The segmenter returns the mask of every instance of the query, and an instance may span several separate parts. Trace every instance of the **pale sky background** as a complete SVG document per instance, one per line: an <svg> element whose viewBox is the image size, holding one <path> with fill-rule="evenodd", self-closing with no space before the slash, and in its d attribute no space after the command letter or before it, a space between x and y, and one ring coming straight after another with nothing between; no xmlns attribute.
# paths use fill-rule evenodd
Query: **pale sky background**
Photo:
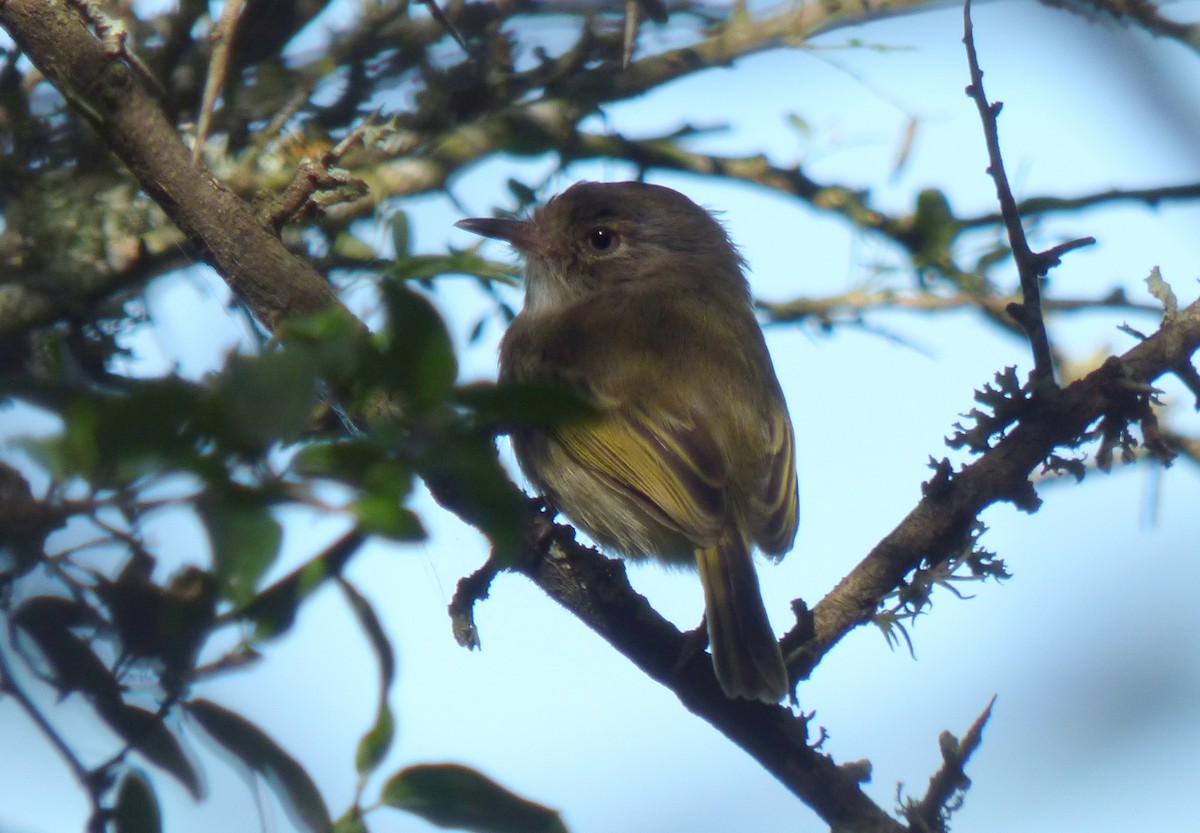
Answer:
<svg viewBox="0 0 1200 833"><path fill-rule="evenodd" d="M938 732L962 734L995 694L995 712L968 773L975 783L953 825L959 831L1195 831L1200 823L1194 792L1200 784L1200 558L1200 475L1183 461L1156 480L1145 466L1090 477L1082 486L1042 487L1043 509L1031 517L1003 505L987 511L984 545L1002 556L1015 577L1003 584L965 585L970 601L935 592L932 608L910 629L917 656L889 648L878 629L861 628L836 648L798 691L802 707L830 732L826 748L840 763L869 757L875 769L869 792L884 808L894 808L897 783L918 799L938 764ZM573 833L810 832L827 828L759 766L520 577L501 575L476 613L484 650L470 654L454 643L445 609L457 581L485 559L483 539L425 499L416 501L431 538L418 546L371 545L348 572L381 612L398 650L397 741L377 780L412 762L458 761L477 768L521 794L559 808ZM639 101L604 109L608 124L637 136L665 133L680 125L734 124L695 147L732 154L764 151L778 164L801 162L816 180L867 187L879 207L906 211L920 188L940 187L964 215L995 210L978 116L968 99L959 7L823 36L808 50L772 51L671 85ZM795 549L779 566L760 565L764 596L777 630L787 628L791 598L816 602L916 505L929 458L948 455L943 439L973 403L971 393L1007 365L1030 369L1028 346L966 314L935 317L873 313L869 322L922 348L918 351L854 328L823 335L793 326L772 326L767 335L797 430L802 519ZM1075 194L1200 180L1200 57L1174 43L1015 0L976 7L976 34L988 95L1005 103L1000 125L1006 161L1018 196ZM354 745L374 716L376 666L339 593L322 591L256 671L207 682L195 692L251 716L307 766L338 816L354 794ZM768 300L839 292L868 280L878 265L901 265L890 249L795 201L736 185L655 173L649 177L717 210L747 257L755 293ZM1034 232L1035 246L1091 234L1099 240L1052 273L1049 294L1096 297L1117 286L1146 299L1142 278L1157 264L1185 304L1198 295L1200 205L1112 208L1045 220ZM225 288L206 267L148 291L158 330L134 336L141 371L202 376L245 338L223 307ZM79 830L87 807L65 769L9 702L0 699L0 832ZM292 829L266 790L248 790L241 774L204 752L210 800L195 806L167 777L156 778L172 833L229 830ZM445 279L434 298L461 340L462 380L494 378L498 320L471 346L465 336L488 304L470 280ZM1052 322L1051 337L1078 356L1132 346L1117 324L1155 329L1152 316L1091 314ZM458 177L451 190L470 216L509 206L502 185L513 173L549 172L551 161L499 159ZM699 582L690 574L631 567L632 583L680 627L695 627L703 611ZM451 224L464 214L444 198L407 201L418 253L474 242ZM291 513L281 574L341 531L339 523ZM200 530L176 512L155 529L160 552L198 559L205 550ZM381 811L368 817L374 833L422 833L435 829L399 812ZM622 179L635 172L620 164L575 165L551 190L579 179ZM921 120L910 160L895 177L891 167L909 116ZM1183 426L1200 429L1185 391L1171 379L1163 384ZM80 725L66 706L53 712L63 726ZM1185 21L1200 11L1191 4L1167 9ZM803 116L811 137L788 125L789 112ZM20 411L22 429L49 427ZM386 246L383 225L361 232ZM1146 520L1155 481L1157 522ZM854 39L888 49L842 48ZM652 49L659 35L649 26L642 42ZM366 315L371 301L361 293L353 299Z"/></svg>

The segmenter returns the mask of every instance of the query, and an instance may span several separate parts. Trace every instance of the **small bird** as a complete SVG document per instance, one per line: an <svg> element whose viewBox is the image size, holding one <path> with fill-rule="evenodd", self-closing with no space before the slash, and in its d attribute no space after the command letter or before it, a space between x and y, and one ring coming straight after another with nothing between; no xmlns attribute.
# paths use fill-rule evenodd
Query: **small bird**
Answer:
<svg viewBox="0 0 1200 833"><path fill-rule="evenodd" d="M779 557L791 549L799 522L793 427L752 304L742 260L719 221L678 191L642 182L580 182L536 209L528 219L470 218L455 224L467 231L508 242L524 257L525 306L506 331L500 347L500 381L550 384L576 391L595 408L595 416L549 428L517 428L511 438L520 467L534 486L577 526L604 548L631 557L697 567L704 589L707 627L716 676L727 696L776 703L789 692L788 674L761 598L751 547Z"/></svg>

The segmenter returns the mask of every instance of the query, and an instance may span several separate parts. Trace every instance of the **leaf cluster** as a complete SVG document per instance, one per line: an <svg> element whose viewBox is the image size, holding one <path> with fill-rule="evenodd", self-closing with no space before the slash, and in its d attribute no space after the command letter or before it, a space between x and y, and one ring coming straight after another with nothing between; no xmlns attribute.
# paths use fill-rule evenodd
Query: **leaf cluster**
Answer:
<svg viewBox="0 0 1200 833"><path fill-rule="evenodd" d="M58 412L60 431L22 443L51 485L38 497L17 469L3 468L14 511L6 517L3 533L13 555L0 572L0 605L15 654L0 650L0 686L20 695L32 715L45 708L24 692L31 682L51 688L58 698L80 697L120 742L109 759L93 767L77 762L80 780L93 800L93 829L152 830L161 822L153 779L142 765L167 773L199 799L203 780L178 735L179 717L199 727L272 789L298 829L324 831L335 826L322 796L303 766L250 720L195 693L209 675L254 663L267 642L287 632L312 594L332 581L340 590L380 663L376 713L359 744L355 764L363 784L336 830L362 830L371 807L390 806L440 822L479 830L562 829L555 813L517 798L478 773L452 764L406 769L388 781L375 805L362 804L363 790L392 750L395 720L389 698L396 671L391 644L370 599L343 576L344 569L370 535L407 543L424 538L424 528L407 504L417 477L455 490L456 503L491 539L497 557L511 559L518 551L525 503L497 459L494 435L515 425L586 417L586 410L569 394L543 389L456 384L457 361L443 321L429 300L402 281L381 284L387 325L374 335L337 309L289 320L260 355L231 354L222 370L196 382L179 377L94 379L68 372L14 375L5 387L5 399ZM338 510L348 521L346 532L279 579L263 584L280 558L282 509ZM188 510L208 537L208 559L181 565L171 542L152 541L146 525L167 508ZM240 635L236 649L212 657L213 635L230 628Z"/></svg>

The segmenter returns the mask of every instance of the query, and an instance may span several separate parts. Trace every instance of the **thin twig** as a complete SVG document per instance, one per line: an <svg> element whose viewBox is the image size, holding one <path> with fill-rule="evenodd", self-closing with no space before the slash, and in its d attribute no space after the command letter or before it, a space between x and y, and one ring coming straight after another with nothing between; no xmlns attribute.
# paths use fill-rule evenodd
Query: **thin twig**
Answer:
<svg viewBox="0 0 1200 833"><path fill-rule="evenodd" d="M1018 269L1023 300L1009 305L1008 312L1024 329L1029 339L1034 359L1033 380L1035 389L1055 384L1053 360L1041 305L1040 282L1047 268L1044 260L1030 249L1023 227L1017 203L1013 195L1003 164L998 133L998 117L1003 103L989 103L983 87L983 73L978 62L970 13L970 0L964 3L964 41L969 64L971 81L965 92L976 103L983 126L989 158L988 172L994 182L1015 263Z"/></svg>
<svg viewBox="0 0 1200 833"><path fill-rule="evenodd" d="M903 812L912 829L941 833L949 829L947 823L950 815L961 801L961 795L970 785L970 780L965 773L965 766L982 741L982 732L990 717L996 699L994 695L988 705L971 726L961 742L948 731L941 734L939 741L943 764L931 778L926 794L921 801L904 808Z"/></svg>
<svg viewBox="0 0 1200 833"><path fill-rule="evenodd" d="M1139 202L1155 209L1165 202L1200 199L1200 182L1181 185L1161 186L1139 189L1114 189L1073 197L1054 197L1050 196L1028 197L1018 203L1019 213L1024 217L1045 215L1057 212L1077 213L1082 209L1097 207L1108 203L1129 202ZM963 218L958 221L962 229L970 229L993 226L1002 221L1002 217L994 212L973 217Z"/></svg>
<svg viewBox="0 0 1200 833"><path fill-rule="evenodd" d="M211 34L213 49L209 64L203 96L198 117L192 152L193 163L199 162L203 148L210 130L216 99L226 80L232 58L232 48L236 27L245 5L245 0L227 0L217 24Z"/></svg>
<svg viewBox="0 0 1200 833"><path fill-rule="evenodd" d="M431 16L458 45L462 48L464 52L473 57L477 57L476 53L468 44L463 36L435 0L420 0L428 9Z"/></svg>
<svg viewBox="0 0 1200 833"><path fill-rule="evenodd" d="M17 682L2 650L0 650L0 691L11 695L21 709L26 713L63 759L76 779L88 794L92 804L94 816L101 811L100 801L101 797L91 771L86 768Z"/></svg>
<svg viewBox="0 0 1200 833"><path fill-rule="evenodd" d="M874 309L894 310L898 309L916 312L941 312L949 310L976 307L993 314L1003 313L1009 305L1017 299L1009 295L979 295L964 293L941 295L883 290L853 290L845 293L825 297L801 298L778 302L758 302L757 307L773 322L790 322L814 317L823 323L833 323L834 315L858 315ZM1153 304L1134 302L1119 289L1097 298L1050 298L1044 300L1043 307L1047 312L1065 313L1111 309L1161 314L1161 308Z"/></svg>
<svg viewBox="0 0 1200 833"><path fill-rule="evenodd" d="M286 223L292 220L308 208L323 209L337 203L356 199L367 193L367 185L343 171L333 169L352 147L363 142L367 131L374 125L381 111L377 110L369 115L344 138L322 155L319 161L306 157L300 160L292 181L283 192L270 203L262 213L267 226L277 232ZM331 198L318 205L313 196L320 191L331 192Z"/></svg>

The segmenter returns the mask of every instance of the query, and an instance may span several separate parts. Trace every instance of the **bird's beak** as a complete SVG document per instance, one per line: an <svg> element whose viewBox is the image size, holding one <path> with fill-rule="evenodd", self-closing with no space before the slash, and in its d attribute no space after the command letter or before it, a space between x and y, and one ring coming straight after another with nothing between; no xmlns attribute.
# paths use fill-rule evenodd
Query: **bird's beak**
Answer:
<svg viewBox="0 0 1200 833"><path fill-rule="evenodd" d="M456 222L454 226L479 235L508 242L515 248L523 252L537 252L543 248L543 238L539 227L533 220L500 219L496 218L466 218Z"/></svg>

